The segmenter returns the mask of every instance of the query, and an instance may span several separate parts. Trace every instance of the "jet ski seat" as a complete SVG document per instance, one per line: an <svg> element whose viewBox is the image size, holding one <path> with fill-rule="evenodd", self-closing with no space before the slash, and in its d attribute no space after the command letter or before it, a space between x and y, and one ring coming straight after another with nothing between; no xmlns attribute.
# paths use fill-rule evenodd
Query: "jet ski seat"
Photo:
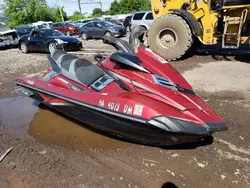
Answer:
<svg viewBox="0 0 250 188"><path fill-rule="evenodd" d="M99 67L93 64L89 61L85 59L80 59L77 57L70 54L68 54L64 51L55 51L51 53L51 57L56 64L60 67L60 73L66 77L75 81L81 84L88 86L95 82L98 79L104 75L104 71Z"/></svg>

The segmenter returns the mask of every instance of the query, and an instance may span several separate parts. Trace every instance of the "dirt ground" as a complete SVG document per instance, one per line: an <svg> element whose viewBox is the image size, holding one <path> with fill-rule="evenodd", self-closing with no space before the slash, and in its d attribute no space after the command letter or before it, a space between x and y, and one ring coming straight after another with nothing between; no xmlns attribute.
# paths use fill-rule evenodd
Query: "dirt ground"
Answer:
<svg viewBox="0 0 250 188"><path fill-rule="evenodd" d="M177 187L200 188L212 187L243 188L250 187L250 115L250 58L242 57L230 57L226 60L208 56L195 56L186 60L171 63L190 83L199 95L224 118L229 127L229 131L215 134L213 143L209 145L192 146L188 145L172 148L159 148L133 144L114 139L90 130L87 126L47 109L28 98L20 96L14 92L13 78L21 76L41 76L48 67L47 54L34 53L30 54L23 54L17 49L5 50L0 52L0 155L10 147L15 147L0 164L0 188L66 187L87 188L104 187L153 188L170 187L173 182ZM105 53L110 54L113 48L105 45L100 41L93 41L86 42L84 50L77 53L82 57L93 61L93 52Z"/></svg>

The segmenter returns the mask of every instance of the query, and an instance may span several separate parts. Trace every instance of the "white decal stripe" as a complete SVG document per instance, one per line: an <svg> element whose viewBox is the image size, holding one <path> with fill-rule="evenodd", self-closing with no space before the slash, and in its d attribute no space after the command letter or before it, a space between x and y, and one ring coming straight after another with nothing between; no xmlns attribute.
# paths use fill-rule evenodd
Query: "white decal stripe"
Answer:
<svg viewBox="0 0 250 188"><path fill-rule="evenodd" d="M75 104L76 104L96 110L102 112L112 115L113 115L127 119L135 121L146 124L147 120L146 119L138 118L133 117L125 115L111 111L95 106L85 103L78 101L75 100L70 98L59 95L51 92L36 88L29 85L26 85L20 82L16 81L15 82L16 84L32 89L40 92L48 94L52 96L58 97L58 98L66 100Z"/></svg>

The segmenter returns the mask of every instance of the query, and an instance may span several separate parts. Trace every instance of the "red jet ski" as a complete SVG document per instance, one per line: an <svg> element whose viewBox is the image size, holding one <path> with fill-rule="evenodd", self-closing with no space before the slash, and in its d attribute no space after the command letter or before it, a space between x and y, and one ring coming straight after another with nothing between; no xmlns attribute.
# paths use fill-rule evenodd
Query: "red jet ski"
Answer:
<svg viewBox="0 0 250 188"><path fill-rule="evenodd" d="M172 145L201 141L209 137L215 132L222 131L226 131L228 128L221 117L214 111L199 97L195 93L192 88L184 78L164 59L150 50L139 46L136 53L127 42L110 37L104 40L119 50L110 56L95 55L95 59L98 63L95 65L85 59L81 59L62 51L54 51L48 57L51 67L47 73L41 78L19 78L15 79L18 91L23 93L47 106L83 122L95 129L138 143L161 146Z"/></svg>

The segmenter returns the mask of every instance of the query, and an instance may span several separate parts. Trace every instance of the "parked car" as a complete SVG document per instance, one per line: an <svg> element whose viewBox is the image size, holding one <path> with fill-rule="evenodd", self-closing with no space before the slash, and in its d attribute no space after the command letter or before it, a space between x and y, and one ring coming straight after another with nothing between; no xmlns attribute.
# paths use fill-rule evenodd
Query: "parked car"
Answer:
<svg viewBox="0 0 250 188"><path fill-rule="evenodd" d="M123 25L124 19L117 19L117 21Z"/></svg>
<svg viewBox="0 0 250 188"><path fill-rule="evenodd" d="M51 28L51 27L53 23L52 21L39 21L31 24L34 26L42 26L44 28Z"/></svg>
<svg viewBox="0 0 250 188"><path fill-rule="evenodd" d="M79 31L79 27L67 22L61 22L63 23L58 23L52 24L51 29L57 30L67 35L67 36L74 35L78 35Z"/></svg>
<svg viewBox="0 0 250 188"><path fill-rule="evenodd" d="M80 28L80 35L82 38L82 39L86 40L90 38L102 38L105 36L113 36L117 37L118 36L120 37L125 35L126 33L125 27L123 26L121 26L115 25L105 21L91 21Z"/></svg>
<svg viewBox="0 0 250 188"><path fill-rule="evenodd" d="M4 23L0 23L0 49L4 49L17 47L18 45L18 37L16 31L12 29L5 24Z"/></svg>
<svg viewBox="0 0 250 188"><path fill-rule="evenodd" d="M36 51L51 52L55 50L56 49L62 49L68 51L75 50L79 50L82 48L82 44L79 40L74 37L70 36L66 36L59 31L51 29L41 29L39 30L33 30L31 33L20 38L19 43L19 48L23 53L27 53L31 51Z"/></svg>
<svg viewBox="0 0 250 188"><path fill-rule="evenodd" d="M123 25L126 29L127 33L129 31L131 31L131 22L132 16L127 16L124 21L123 24Z"/></svg>
<svg viewBox="0 0 250 188"><path fill-rule="evenodd" d="M16 28L15 29L17 33L18 37L21 37L25 35L30 34L31 31L37 29L36 27L29 25L22 25Z"/></svg>
<svg viewBox="0 0 250 188"><path fill-rule="evenodd" d="M134 13L131 19L131 28L135 27L136 26L140 26L146 29L150 29L149 28L152 24L154 20L153 17L152 12L150 11L141 11L143 12L138 12Z"/></svg>
<svg viewBox="0 0 250 188"><path fill-rule="evenodd" d="M80 28L81 27L86 24L79 22L73 22L75 23L71 23L71 24Z"/></svg>
<svg viewBox="0 0 250 188"><path fill-rule="evenodd" d="M80 22L85 24L93 20L91 19L85 19L87 20L83 20Z"/></svg>
<svg viewBox="0 0 250 188"><path fill-rule="evenodd" d="M109 22L115 25L121 25L122 27L122 25L119 21L112 19L111 20L107 20L107 22Z"/></svg>

